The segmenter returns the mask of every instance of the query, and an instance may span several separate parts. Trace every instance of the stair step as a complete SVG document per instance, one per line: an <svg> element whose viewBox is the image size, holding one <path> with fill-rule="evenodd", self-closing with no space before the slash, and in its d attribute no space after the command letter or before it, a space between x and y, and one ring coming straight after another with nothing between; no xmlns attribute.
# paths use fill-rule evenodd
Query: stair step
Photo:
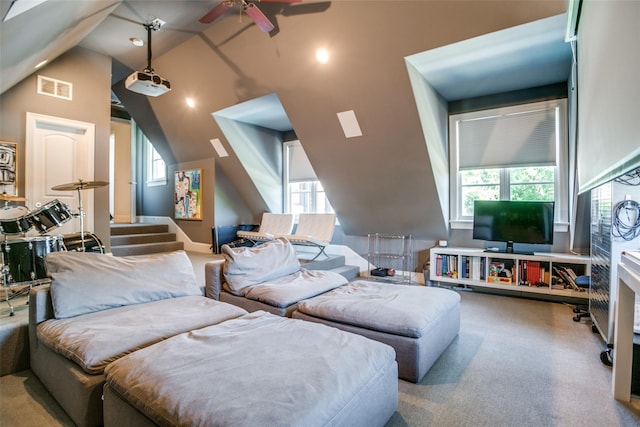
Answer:
<svg viewBox="0 0 640 427"><path fill-rule="evenodd" d="M184 250L184 242L171 241L173 242L146 243L142 244L134 244L118 246L111 246L111 251L114 256L120 256L141 255L165 252L170 252L178 250Z"/></svg>
<svg viewBox="0 0 640 427"><path fill-rule="evenodd" d="M340 274L345 277L348 281L351 281L357 278L359 275L360 270L358 266L343 265L343 266L331 269L331 271L333 271Z"/></svg>
<svg viewBox="0 0 640 427"><path fill-rule="evenodd" d="M111 224L110 231L111 236L118 235L143 234L156 233L167 233L169 229L167 224Z"/></svg>
<svg viewBox="0 0 640 427"><path fill-rule="evenodd" d="M110 240L111 246L119 246L135 244L152 243L167 242L172 241L176 241L176 233L146 233L144 234L136 234L116 235L111 237Z"/></svg>
<svg viewBox="0 0 640 427"><path fill-rule="evenodd" d="M312 261L301 259L300 258L300 262L305 269L312 270L330 270L345 265L345 257L342 255L332 255L327 258L323 255L320 255L319 257Z"/></svg>

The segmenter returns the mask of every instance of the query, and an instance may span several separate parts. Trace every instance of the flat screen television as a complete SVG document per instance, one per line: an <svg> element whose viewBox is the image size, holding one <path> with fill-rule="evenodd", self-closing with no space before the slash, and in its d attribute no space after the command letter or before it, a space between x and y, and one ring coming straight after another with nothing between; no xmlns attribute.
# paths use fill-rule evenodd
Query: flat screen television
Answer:
<svg viewBox="0 0 640 427"><path fill-rule="evenodd" d="M530 201L498 201L474 200L473 229L473 239L501 242L506 242L506 252L513 253L513 243L532 244L544 244L549 245L553 244L554 212L554 202Z"/></svg>

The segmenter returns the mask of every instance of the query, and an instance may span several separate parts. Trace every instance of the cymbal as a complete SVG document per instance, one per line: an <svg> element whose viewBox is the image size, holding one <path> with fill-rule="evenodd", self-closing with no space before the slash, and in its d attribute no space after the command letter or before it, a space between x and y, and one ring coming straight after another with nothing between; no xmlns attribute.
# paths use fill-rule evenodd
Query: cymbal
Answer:
<svg viewBox="0 0 640 427"><path fill-rule="evenodd" d="M103 187L108 185L110 183L103 181L84 181L80 180L72 183L63 184L52 187L51 189L55 191L69 191L81 189L91 189Z"/></svg>
<svg viewBox="0 0 640 427"><path fill-rule="evenodd" d="M26 201L27 199L23 197L21 197L10 195L5 193L1 193L0 196L0 200L11 201Z"/></svg>

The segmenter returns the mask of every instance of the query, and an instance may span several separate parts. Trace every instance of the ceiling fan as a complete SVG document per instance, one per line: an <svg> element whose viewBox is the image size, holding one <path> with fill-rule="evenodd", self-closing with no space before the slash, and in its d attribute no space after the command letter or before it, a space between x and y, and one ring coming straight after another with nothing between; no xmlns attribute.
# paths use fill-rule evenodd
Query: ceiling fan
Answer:
<svg viewBox="0 0 640 427"><path fill-rule="evenodd" d="M236 5L240 7L253 21L263 32L271 32L275 27L255 4L256 1L282 3L295 3L303 1L301 0L223 0L207 13L199 19L199 23L207 24L211 23L225 13L230 8Z"/></svg>

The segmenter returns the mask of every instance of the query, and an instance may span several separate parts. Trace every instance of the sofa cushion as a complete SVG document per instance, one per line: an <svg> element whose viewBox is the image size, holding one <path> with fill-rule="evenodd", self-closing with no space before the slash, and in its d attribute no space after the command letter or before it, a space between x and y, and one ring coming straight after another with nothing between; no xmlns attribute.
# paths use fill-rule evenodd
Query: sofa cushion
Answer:
<svg viewBox="0 0 640 427"><path fill-rule="evenodd" d="M348 283L347 279L339 273L331 271L315 270L307 270L303 268L297 272L258 284L250 287L246 287L246 293L240 295L252 300L256 300L269 305L282 308L292 305L303 299L307 299Z"/></svg>
<svg viewBox="0 0 640 427"><path fill-rule="evenodd" d="M460 297L456 292L441 288L407 285L398 285L361 280L357 280L321 295L299 302L297 308L299 312L319 318L382 332L414 338L419 338L425 335L442 316L459 305Z"/></svg>
<svg viewBox="0 0 640 427"><path fill-rule="evenodd" d="M100 374L108 364L129 353L156 343L172 336L229 320L244 315L246 311L238 307L200 296L187 296L161 300L140 304L123 306L63 319L49 319L37 325L36 333L40 342L57 353L76 363L88 374Z"/></svg>
<svg viewBox="0 0 640 427"><path fill-rule="evenodd" d="M120 257L102 254L77 252L51 252L44 257L48 275L52 278L51 289L52 303L56 319L65 318L116 307L184 296L203 295L196 282L192 264L184 251L148 255Z"/></svg>
<svg viewBox="0 0 640 427"><path fill-rule="evenodd" d="M235 292L242 292L243 288L297 272L302 268L293 247L284 237L253 247L241 247L233 248L227 245L222 245L222 251L226 261L224 266L223 273L228 286Z"/></svg>

